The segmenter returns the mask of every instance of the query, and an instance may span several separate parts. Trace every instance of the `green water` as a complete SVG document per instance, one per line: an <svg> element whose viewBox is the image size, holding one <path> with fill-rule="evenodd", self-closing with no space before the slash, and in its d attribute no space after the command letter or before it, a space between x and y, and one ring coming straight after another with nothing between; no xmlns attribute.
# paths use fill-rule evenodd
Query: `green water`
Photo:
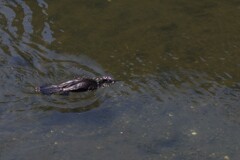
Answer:
<svg viewBox="0 0 240 160"><path fill-rule="evenodd" d="M25 1L17 0L1 0L0 5L0 80L1 84L0 99L0 160L53 159L77 159L94 160L98 159L133 160L156 160L160 159L173 160L196 160L200 159L217 160L240 160L239 152L240 142L239 138L240 110L239 100L240 94L240 21L240 2L235 0L227 1L221 0L217 1L155 0L150 1L84 0L48 0ZM121 81L109 87L92 92L80 93L73 93L68 96L55 95L47 96L35 92L34 88L39 85L60 83L78 76L96 77L104 75L109 75Z"/></svg>

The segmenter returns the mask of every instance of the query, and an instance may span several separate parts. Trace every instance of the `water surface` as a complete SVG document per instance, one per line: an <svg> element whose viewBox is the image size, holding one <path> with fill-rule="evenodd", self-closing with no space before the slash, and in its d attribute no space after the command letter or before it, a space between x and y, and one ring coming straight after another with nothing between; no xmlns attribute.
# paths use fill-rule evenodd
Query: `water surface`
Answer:
<svg viewBox="0 0 240 160"><path fill-rule="evenodd" d="M0 5L0 79L1 83L0 100L0 159L17 159L21 160L34 159L139 159L193 160L200 159L218 160L239 159L240 111L239 107L240 87L240 59L239 55L240 47L240 21L240 3L236 1L209 1L205 0L192 2L171 0L136 1L98 0L89 1L45 0L26 1L20 0L1 0ZM102 88L94 92L74 93L67 96L54 95L47 96L36 93L33 88L40 85L60 83L78 76L96 77L103 75L109 75L122 81L107 88Z"/></svg>

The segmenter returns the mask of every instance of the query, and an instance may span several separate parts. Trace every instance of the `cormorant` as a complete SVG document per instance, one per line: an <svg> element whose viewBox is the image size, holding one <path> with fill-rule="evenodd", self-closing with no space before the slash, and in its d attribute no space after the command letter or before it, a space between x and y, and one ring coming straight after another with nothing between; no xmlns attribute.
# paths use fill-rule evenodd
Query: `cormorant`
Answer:
<svg viewBox="0 0 240 160"><path fill-rule="evenodd" d="M107 76L102 76L104 77L94 78L84 78L80 77L60 84L58 85L51 85L36 87L36 91L41 93L44 94L50 95L51 94L67 94L70 92L82 92L94 90L98 89L98 88L107 86L116 82L116 80L113 80L111 77Z"/></svg>

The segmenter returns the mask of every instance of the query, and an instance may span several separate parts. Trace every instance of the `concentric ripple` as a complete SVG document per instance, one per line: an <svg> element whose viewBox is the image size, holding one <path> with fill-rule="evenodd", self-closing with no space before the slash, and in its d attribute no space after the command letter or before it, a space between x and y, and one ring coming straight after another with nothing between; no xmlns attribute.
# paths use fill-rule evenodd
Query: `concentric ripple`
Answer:
<svg viewBox="0 0 240 160"><path fill-rule="evenodd" d="M48 5L44 0L30 1L17 0L15 1L0 1L0 69L1 67L0 77L3 84L1 84L0 103L5 105L7 109L13 108L17 110L32 109L53 110L58 110L64 112L68 111L79 112L88 110L99 106L99 101L102 96L98 95L94 92L90 92L85 94L76 94L70 97L52 96L48 97L39 95L34 92L34 87L39 85L55 83L59 83L79 76L83 76L94 77L102 75L107 75L99 64L87 56L82 55L76 56L69 54L61 54L53 50L48 49L47 45L51 44L55 40L54 36L54 32L51 28L52 21L48 21ZM25 106L20 105L18 106L16 102L24 102ZM32 8L34 8L34 12L33 14ZM35 109L31 107L35 105Z"/></svg>

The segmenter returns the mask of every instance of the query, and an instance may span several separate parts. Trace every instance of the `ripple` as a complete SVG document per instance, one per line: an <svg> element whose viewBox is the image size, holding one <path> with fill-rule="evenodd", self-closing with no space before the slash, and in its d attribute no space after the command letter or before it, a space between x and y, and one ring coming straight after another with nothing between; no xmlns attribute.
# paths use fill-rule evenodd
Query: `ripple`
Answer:
<svg viewBox="0 0 240 160"><path fill-rule="evenodd" d="M0 4L0 53L1 69L0 78L1 82L0 103L6 105L2 109L17 111L37 109L44 111L48 111L53 110L61 112L83 112L100 106L100 102L104 100L103 95L96 92L92 92L84 94L71 94L71 96L48 96L38 95L34 90L35 86L58 83L80 76L94 77L104 75L108 75L101 66L95 61L83 54L77 55L66 53L62 53L49 49L45 44L50 44L55 40L54 36L54 32L51 28L52 23L48 19L48 12L47 14L48 5L44 0L30 1L17 0L15 1L1 1ZM34 19L39 19L38 24L34 23ZM31 8L37 5L39 10Z"/></svg>
<svg viewBox="0 0 240 160"><path fill-rule="evenodd" d="M127 91L129 95L134 94L145 96L153 100L153 98L161 104L168 103L172 99L177 99L181 102L188 101L189 103L193 103L202 104L203 101L209 101L209 100L213 101L217 99L221 99L230 95L231 98L234 99L238 96L235 95L240 91L237 88L238 84L226 85L224 81L217 81L216 78L203 72L199 72L188 70L179 70L177 71L164 71L157 74L151 75L137 76L133 77L129 84L129 88L125 91Z"/></svg>
<svg viewBox="0 0 240 160"><path fill-rule="evenodd" d="M16 14L13 9L7 6L4 6L0 1L0 14L4 15L3 16L7 21L6 28L8 29L9 33L10 34L16 38L17 36L17 32L16 34L17 28L13 26L13 22L16 17Z"/></svg>

